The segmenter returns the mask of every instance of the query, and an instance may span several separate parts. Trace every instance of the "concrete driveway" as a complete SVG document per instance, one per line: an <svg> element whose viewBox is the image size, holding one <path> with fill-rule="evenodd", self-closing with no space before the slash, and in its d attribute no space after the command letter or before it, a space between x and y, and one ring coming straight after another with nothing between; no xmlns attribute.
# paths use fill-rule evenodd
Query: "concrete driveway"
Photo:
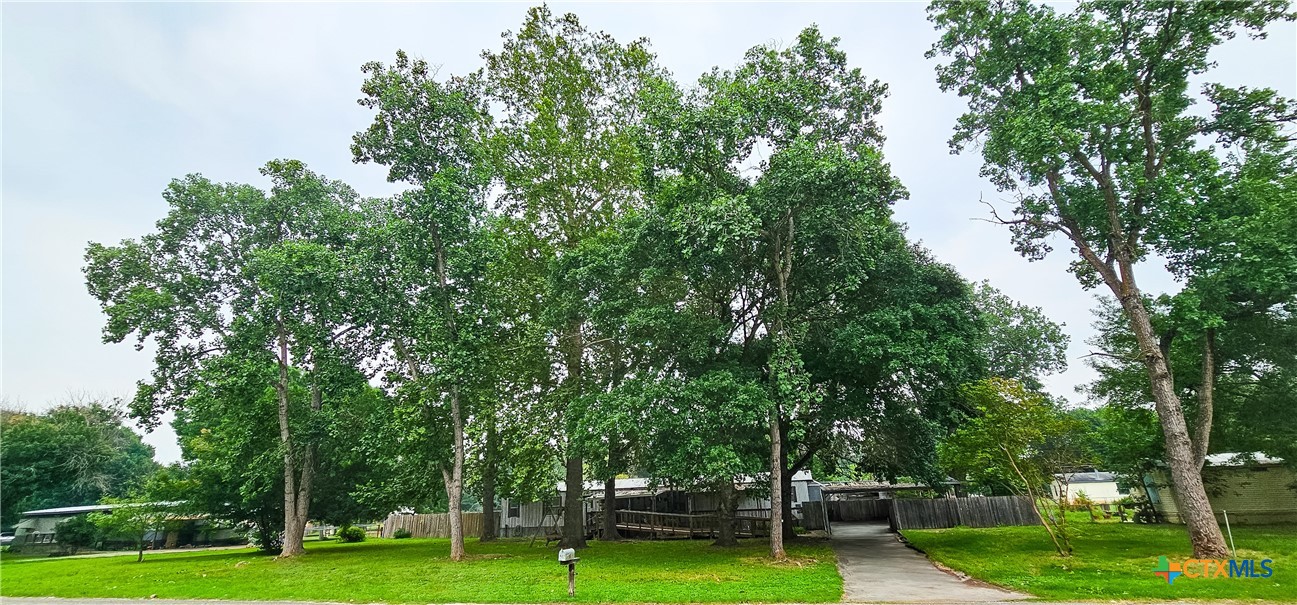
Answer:
<svg viewBox="0 0 1297 605"><path fill-rule="evenodd" d="M904 545L885 523L833 523L831 542L838 558L838 567L844 581L844 601L861 602L985 603L1030 598L1029 595L1008 591L971 580L964 580L935 566L926 556Z"/></svg>

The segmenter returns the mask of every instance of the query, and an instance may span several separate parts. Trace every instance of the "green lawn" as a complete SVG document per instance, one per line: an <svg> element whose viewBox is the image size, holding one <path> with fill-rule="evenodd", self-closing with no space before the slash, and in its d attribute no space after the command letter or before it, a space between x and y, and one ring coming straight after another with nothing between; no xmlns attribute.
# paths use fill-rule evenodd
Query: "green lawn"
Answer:
<svg viewBox="0 0 1297 605"><path fill-rule="evenodd" d="M1191 549L1184 526L1080 522L1072 523L1074 556L1066 560L1058 557L1042 527L958 528L943 530L906 530L904 536L936 561L979 579L1048 599L1067 600L1253 599L1297 603L1297 525L1233 528L1239 559L1273 559L1271 578L1177 578L1171 586L1152 572L1160 554L1175 562L1191 557Z"/></svg>
<svg viewBox="0 0 1297 605"><path fill-rule="evenodd" d="M26 560L0 559L0 596L212 598L217 599L351 601L359 603L534 602L566 601L566 567L557 564L555 548L529 547L528 541L468 542L469 561L456 564L448 560L448 539L371 540L357 545L309 541L307 554L294 560L277 561L247 549L148 556L140 564L131 556L104 558ZM606 543L594 542L579 554L576 601L594 602L829 602L841 599L842 585L831 549L825 541L803 540L789 545L790 563L776 564L764 558L768 544L751 540L734 549L718 549L703 541L677 541Z"/></svg>

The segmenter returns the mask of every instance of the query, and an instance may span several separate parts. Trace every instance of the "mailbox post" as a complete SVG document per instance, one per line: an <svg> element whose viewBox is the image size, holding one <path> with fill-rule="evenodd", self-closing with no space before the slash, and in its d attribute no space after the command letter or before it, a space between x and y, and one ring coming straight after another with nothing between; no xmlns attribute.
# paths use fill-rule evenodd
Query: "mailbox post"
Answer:
<svg viewBox="0 0 1297 605"><path fill-rule="evenodd" d="M568 566L568 591L569 597L575 596L575 564L579 561L579 557L576 557L574 549L568 548L559 550L558 558L559 564Z"/></svg>

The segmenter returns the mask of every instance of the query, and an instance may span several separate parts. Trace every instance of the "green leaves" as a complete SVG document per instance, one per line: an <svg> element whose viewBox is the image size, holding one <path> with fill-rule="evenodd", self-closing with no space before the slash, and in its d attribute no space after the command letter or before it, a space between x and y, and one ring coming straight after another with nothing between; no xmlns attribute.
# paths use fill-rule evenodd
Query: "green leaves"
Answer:
<svg viewBox="0 0 1297 605"><path fill-rule="evenodd" d="M434 80L436 73L421 59L412 59L402 51L398 51L395 63L390 66L377 62L366 63L361 70L368 75L361 89L364 96L357 102L362 106L375 111L374 121L369 128L354 135L351 149L356 161L378 163L389 167L389 180L425 185L435 180L475 189L485 186L492 174L485 140L492 122L478 77L453 78L444 83Z"/></svg>
<svg viewBox="0 0 1297 605"><path fill-rule="evenodd" d="M556 17L546 6L531 8L519 32L505 32L502 50L482 52L486 65L480 75L492 101L503 107L503 115L492 136L493 157L504 185L503 198L509 213L526 218L526 227L547 243L567 248L608 226L619 212L636 206L643 165L639 137L643 96L665 77L643 39L622 45L606 33L587 30L572 13Z"/></svg>
<svg viewBox="0 0 1297 605"><path fill-rule="evenodd" d="M1209 146L1201 145L1199 135L1218 135L1224 143L1275 140L1278 125L1294 121L1289 102L1266 90L1230 89L1208 83L1206 96L1218 106L1214 119L1204 119L1190 111L1195 101L1188 89L1188 79L1210 71L1209 51L1238 32L1259 32L1271 21L1292 18L1283 2L1234 3L1086 2L1070 13L1060 13L1052 7L1022 1L1002 3L974 2L933 2L928 17L943 34L927 56L949 59L936 69L941 87L967 98L969 111L960 118L950 144L957 152L977 141L984 160L983 173L1000 188L1022 194L1010 223L1019 249L1031 259L1049 252L1045 240L1057 232L1095 253L1085 271L1097 271L1122 259L1139 260L1157 240L1145 235L1154 224L1187 229L1180 216L1197 200L1211 197L1220 170Z"/></svg>
<svg viewBox="0 0 1297 605"><path fill-rule="evenodd" d="M1051 322L1040 309L1019 304L998 291L987 282L982 282L974 287L976 303L987 328L982 344L990 375L1021 381L1032 388L1041 389L1040 376L1063 371L1067 368L1066 351L1070 339L1062 330L1062 325Z"/></svg>
<svg viewBox="0 0 1297 605"><path fill-rule="evenodd" d="M968 474L979 483L1009 485L1020 491L1039 490L1053 480L1052 475L1084 463L1088 452L1074 450L1068 442L1074 440L1082 429L1078 420L1062 413L1045 397L1014 380L992 377L961 387L960 392L975 413L966 423L948 437L941 447L941 457L945 466Z"/></svg>

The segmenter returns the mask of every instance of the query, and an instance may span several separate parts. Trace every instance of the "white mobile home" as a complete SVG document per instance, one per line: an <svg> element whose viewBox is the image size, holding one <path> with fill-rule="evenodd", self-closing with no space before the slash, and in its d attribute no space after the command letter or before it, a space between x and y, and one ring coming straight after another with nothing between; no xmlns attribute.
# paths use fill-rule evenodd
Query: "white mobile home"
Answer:
<svg viewBox="0 0 1297 605"><path fill-rule="evenodd" d="M1094 503L1101 504L1110 504L1129 496L1132 490L1121 488L1118 484L1118 478L1115 473L1098 471L1069 473L1056 475L1050 486L1051 496L1056 499L1065 492L1070 501L1074 501L1082 494Z"/></svg>

